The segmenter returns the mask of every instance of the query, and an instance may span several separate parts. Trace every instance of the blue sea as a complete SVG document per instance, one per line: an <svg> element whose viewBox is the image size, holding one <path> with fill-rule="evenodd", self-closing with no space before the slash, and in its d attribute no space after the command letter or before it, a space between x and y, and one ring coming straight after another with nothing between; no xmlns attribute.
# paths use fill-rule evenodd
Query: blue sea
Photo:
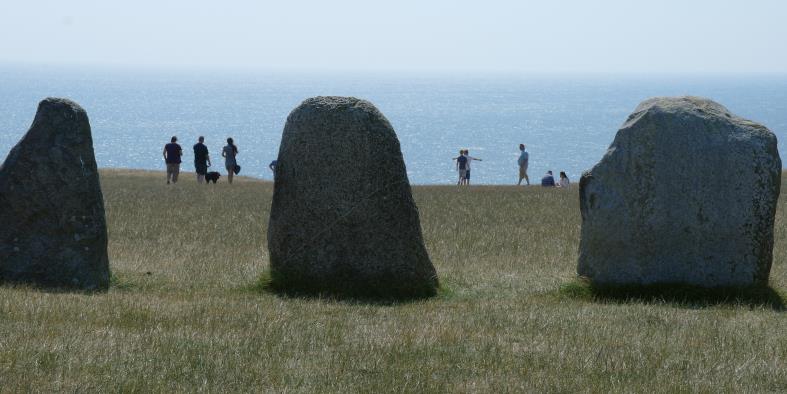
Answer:
<svg viewBox="0 0 787 394"><path fill-rule="evenodd" d="M255 74L167 72L121 70L0 67L0 154L3 158L29 128L40 100L48 96L69 97L84 106L91 121L97 162L100 167L164 170L161 150L174 134L186 150L183 170L192 171L190 146L203 134L215 164L220 164L219 153L227 137L233 137L239 149L238 161L243 167L242 175L271 179L267 164L276 157L284 123L289 112L303 100L316 95L347 95L366 99L374 103L392 123L400 140L410 181L416 184L450 184L456 180L452 159L462 147L484 161L472 163L474 184L516 184L518 144L525 143L530 153L530 179L539 178L546 170L565 171L573 181L602 157L620 125L641 101L652 96L697 95L715 99L737 114L764 124L778 136L780 153L785 156L783 140L787 132L787 75L638 75L463 75L287 74Z"/></svg>

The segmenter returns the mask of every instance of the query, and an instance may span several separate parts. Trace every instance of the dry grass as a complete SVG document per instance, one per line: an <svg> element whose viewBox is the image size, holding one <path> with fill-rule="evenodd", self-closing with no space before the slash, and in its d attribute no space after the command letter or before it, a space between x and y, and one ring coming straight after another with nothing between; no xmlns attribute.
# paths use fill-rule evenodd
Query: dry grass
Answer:
<svg viewBox="0 0 787 394"><path fill-rule="evenodd" d="M176 187L166 187L163 174L134 171L106 171L102 172L110 235L110 258L116 281L107 294L56 293L7 286L0 288L0 392L53 391L195 392L200 391L393 392L499 392L516 391L645 392L699 391L708 392L787 392L787 315L774 304L730 301L713 303L636 298L629 300L593 300L573 281L580 221L576 191L504 187L415 187L427 245L445 289L438 298L394 305L282 297L257 291L257 280L267 266L265 235L272 188L269 183L240 179L233 185L198 186L187 173ZM777 217L777 239L771 285L784 296L787 286L785 212L782 204Z"/></svg>

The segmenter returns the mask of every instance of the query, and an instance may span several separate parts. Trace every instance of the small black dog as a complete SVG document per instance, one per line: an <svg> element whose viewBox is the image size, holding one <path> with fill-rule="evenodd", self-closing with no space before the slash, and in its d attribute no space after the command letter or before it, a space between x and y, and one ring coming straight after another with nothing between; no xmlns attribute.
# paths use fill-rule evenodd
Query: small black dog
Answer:
<svg viewBox="0 0 787 394"><path fill-rule="evenodd" d="M219 172L207 172L205 176L206 184L210 183L211 181L215 184L221 176Z"/></svg>

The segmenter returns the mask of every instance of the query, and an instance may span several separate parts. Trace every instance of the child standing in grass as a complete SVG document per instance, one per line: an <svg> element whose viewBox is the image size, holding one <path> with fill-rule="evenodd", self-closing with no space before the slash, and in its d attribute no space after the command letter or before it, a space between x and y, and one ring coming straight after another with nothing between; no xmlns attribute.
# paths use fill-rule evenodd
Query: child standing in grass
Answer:
<svg viewBox="0 0 787 394"><path fill-rule="evenodd" d="M469 155L469 150L465 149L463 153L463 154L467 159L467 168L465 176L465 180L464 184L469 185L470 183L471 169L470 165L472 160L481 161L483 160L476 158Z"/></svg>
<svg viewBox="0 0 787 394"><path fill-rule="evenodd" d="M468 161L464 154L464 150L459 150L459 156L453 159L456 161L456 168L459 174L459 178L457 184L457 185L461 185L465 183L466 178Z"/></svg>
<svg viewBox="0 0 787 394"><path fill-rule="evenodd" d="M459 151L459 156L452 159L456 162L456 168L459 173L459 179L456 185L469 185L470 177L470 163L472 160L481 161L483 160L473 157L469 156L469 150L465 149Z"/></svg>

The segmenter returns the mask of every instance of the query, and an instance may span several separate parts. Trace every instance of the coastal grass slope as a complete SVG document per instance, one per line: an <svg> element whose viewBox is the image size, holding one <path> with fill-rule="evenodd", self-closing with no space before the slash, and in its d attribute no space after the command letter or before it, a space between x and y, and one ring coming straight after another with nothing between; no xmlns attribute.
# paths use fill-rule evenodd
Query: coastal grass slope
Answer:
<svg viewBox="0 0 787 394"><path fill-rule="evenodd" d="M575 278L580 220L576 188L565 190L500 186L417 186L413 189L420 211L426 246L441 278L441 295L430 299L390 304L280 296L264 290L264 276L268 265L265 239L272 184L239 177L234 184L197 185L191 174L181 174L181 183L167 187L162 173L104 169L101 177L107 212L112 285L107 293L55 292L7 285L0 287L0 392L57 391L193 392L207 391L378 392L470 392L551 391L578 392L787 392L787 317L784 306L787 283L787 214L781 202L777 213L774 261L769 289L743 290L730 298L697 293L697 289L678 289L678 297L661 297L658 292L632 294L595 288Z"/></svg>

